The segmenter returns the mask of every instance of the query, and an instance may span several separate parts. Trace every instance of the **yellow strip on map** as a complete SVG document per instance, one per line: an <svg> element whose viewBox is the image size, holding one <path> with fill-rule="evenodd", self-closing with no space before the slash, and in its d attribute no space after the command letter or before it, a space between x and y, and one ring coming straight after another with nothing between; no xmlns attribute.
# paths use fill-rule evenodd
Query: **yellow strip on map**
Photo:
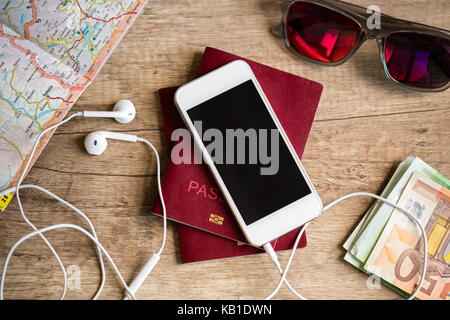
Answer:
<svg viewBox="0 0 450 320"><path fill-rule="evenodd" d="M3 196L0 199L0 211L3 211L7 206L11 200L12 198L12 194L7 194Z"/></svg>

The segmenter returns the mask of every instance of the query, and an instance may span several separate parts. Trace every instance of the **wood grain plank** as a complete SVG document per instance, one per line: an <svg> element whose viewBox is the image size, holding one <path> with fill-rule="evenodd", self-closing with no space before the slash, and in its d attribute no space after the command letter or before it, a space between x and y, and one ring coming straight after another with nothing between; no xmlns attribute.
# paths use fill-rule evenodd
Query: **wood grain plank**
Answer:
<svg viewBox="0 0 450 320"><path fill-rule="evenodd" d="M24 182L42 185L82 209L92 220L101 241L114 259L126 280L130 282L146 259L159 247L162 233L161 219L150 214L156 196L155 159L145 145L133 145L112 141L104 155L97 157L87 155L83 148L84 135L95 130L113 130L142 135L154 143L162 156L163 164L167 161L157 89L182 84L195 76L205 46L216 47L322 83L324 92L305 152L303 162L325 204L345 193L363 190L378 193L383 189L397 165L409 155L419 156L446 176L450 176L450 165L448 161L450 137L450 115L449 92L433 94L419 93L396 87L387 80L382 71L376 46L373 42L366 43L354 57L343 65L335 68L322 67L299 60L287 51L280 40L270 36L269 28L279 22L280 14L276 1L198 0L194 1L156 0L150 2L92 84L77 102L73 110L109 110L118 99L132 99L137 108L137 119L129 125L116 124L112 119L77 119L60 128L51 140ZM288 278L293 286L309 298L387 299L399 297L388 289L370 290L366 287L366 276L343 261L342 244L372 201L364 197L343 202L313 222L308 232L308 246L298 252ZM268 258L262 255L183 265L180 261L177 235L173 224L169 224L168 242L160 262L139 292L138 298L203 298L207 299L264 298L279 278ZM55 260L42 242L37 238L22 245L14 257L8 270L5 293L7 298L58 298L62 288L62 277ZM81 271L81 288L68 291L67 299L85 299L93 295L100 280L95 248L88 240L74 231L54 231L48 235L65 264L78 266ZM450 11L446 0L421 0L397 1L379 0L378 4L384 12L402 18L446 28L450 21ZM23 190L21 198L29 218L39 227L64 222L84 224L66 208L35 191ZM17 204L14 200L5 212L0 214L0 268L9 249L18 238L30 230L22 220ZM111 268L107 266L107 283L101 299L119 299L123 291ZM283 288L276 298L293 298L289 291ZM370 0L350 1L365 6L373 4ZM287 261L288 252L280 255L283 264Z"/></svg>

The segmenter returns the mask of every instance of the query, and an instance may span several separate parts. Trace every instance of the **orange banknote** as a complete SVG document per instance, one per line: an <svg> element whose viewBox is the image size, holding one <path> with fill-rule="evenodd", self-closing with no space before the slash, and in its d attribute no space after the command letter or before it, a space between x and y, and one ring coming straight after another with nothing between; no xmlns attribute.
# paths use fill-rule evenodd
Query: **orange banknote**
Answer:
<svg viewBox="0 0 450 320"><path fill-rule="evenodd" d="M450 191L416 171L411 177L399 200L398 205L414 215L420 222L427 234L428 263L425 280L416 298L423 299L450 299L450 217ZM424 251L423 241L420 230L411 219L396 209L388 221L377 243L366 262L365 269L389 282L409 294L416 290L423 269Z"/></svg>

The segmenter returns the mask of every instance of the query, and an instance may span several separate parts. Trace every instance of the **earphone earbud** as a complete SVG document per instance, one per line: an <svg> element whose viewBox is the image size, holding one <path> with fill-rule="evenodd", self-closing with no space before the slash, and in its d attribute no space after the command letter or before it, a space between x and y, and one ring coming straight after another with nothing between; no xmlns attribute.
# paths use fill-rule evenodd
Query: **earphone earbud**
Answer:
<svg viewBox="0 0 450 320"><path fill-rule="evenodd" d="M138 141L138 137L134 135L118 133L117 132L101 131L97 131L89 134L85 137L84 144L86 149L89 154L94 155L100 155L106 150L107 146L107 139L119 140L123 141L134 142Z"/></svg>
<svg viewBox="0 0 450 320"><path fill-rule="evenodd" d="M83 111L81 116L88 117L98 117L109 118L109 117L113 118L120 123L128 123L134 120L136 114L136 110L134 104L129 100L119 100L114 106L113 111Z"/></svg>

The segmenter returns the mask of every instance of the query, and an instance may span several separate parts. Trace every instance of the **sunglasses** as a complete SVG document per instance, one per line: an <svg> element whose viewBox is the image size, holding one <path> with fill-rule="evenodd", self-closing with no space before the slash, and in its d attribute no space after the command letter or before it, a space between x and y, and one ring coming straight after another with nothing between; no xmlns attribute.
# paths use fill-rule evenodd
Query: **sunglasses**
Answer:
<svg viewBox="0 0 450 320"><path fill-rule="evenodd" d="M282 20L281 26L274 29L275 33L284 39L285 44L289 51L299 57L319 64L333 66L341 64L351 57L367 39L373 39L377 41L382 64L387 77L396 83L414 90L425 91L443 91L449 87L450 65L450 32L445 30L413 22L398 19L380 13L380 28L367 28L367 22L371 15L366 8L336 0L281 0Z"/></svg>

